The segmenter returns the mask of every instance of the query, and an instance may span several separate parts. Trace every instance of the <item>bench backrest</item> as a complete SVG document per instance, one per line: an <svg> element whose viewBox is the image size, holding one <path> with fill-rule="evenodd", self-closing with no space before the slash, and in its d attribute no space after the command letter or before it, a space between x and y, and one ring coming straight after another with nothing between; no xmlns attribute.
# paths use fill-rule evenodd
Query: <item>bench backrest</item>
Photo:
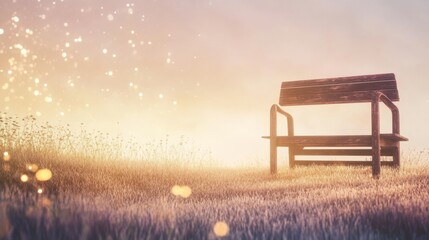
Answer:
<svg viewBox="0 0 429 240"><path fill-rule="evenodd" d="M399 101L399 96L395 76L393 73L368 75L345 77L307 80L282 82L279 104L283 106L306 105L328 104L347 103L371 102L373 91L380 91L393 101Z"/></svg>

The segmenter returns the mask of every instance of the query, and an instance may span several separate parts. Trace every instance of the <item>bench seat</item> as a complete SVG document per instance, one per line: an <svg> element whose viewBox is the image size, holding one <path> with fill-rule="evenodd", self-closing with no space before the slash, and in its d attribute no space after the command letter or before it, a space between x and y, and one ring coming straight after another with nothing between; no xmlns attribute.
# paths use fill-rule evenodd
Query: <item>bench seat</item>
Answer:
<svg viewBox="0 0 429 240"><path fill-rule="evenodd" d="M275 136L277 145L278 146L286 147L291 146L301 146L299 145L310 147L333 147L337 146L346 147L372 147L372 135L332 135L330 136ZM388 146L392 146L398 141L407 141L407 138L398 134L380 134L380 143L381 147ZM270 139L270 136L263 136L263 138Z"/></svg>

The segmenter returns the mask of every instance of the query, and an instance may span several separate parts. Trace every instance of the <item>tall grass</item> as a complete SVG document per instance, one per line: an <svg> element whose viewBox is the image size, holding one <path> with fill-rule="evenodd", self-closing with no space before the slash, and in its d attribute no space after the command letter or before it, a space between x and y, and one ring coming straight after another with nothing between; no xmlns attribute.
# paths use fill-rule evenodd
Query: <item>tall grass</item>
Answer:
<svg viewBox="0 0 429 240"><path fill-rule="evenodd" d="M427 164L428 150L406 152L402 158L404 164L399 171L383 167L380 181L373 179L369 168L353 167L306 167L293 170L281 169L280 174L273 176L265 169L239 169L231 170L212 167L198 167L198 162L204 163L207 159L195 153L188 153L186 148L176 143L172 145L166 141L141 147L99 132L89 132L83 129L74 134L65 127L38 125L33 118L18 119L2 116L1 151L9 151L11 158L8 162L2 161L0 199L0 238L11 239L217 239L212 227L217 221L225 221L229 227L228 239L429 239L429 168ZM42 183L35 180L32 172L25 167L30 163L53 170L52 181ZM174 185L189 186L193 193L187 198L174 195L171 191ZM24 172L31 177L25 184L18 179ZM44 188L42 195L35 192L39 188ZM186 164L175 165L176 160ZM155 159L161 159L163 163L156 163Z"/></svg>
<svg viewBox="0 0 429 240"><path fill-rule="evenodd" d="M0 147L2 151L7 151L13 155L15 159L21 159L31 156L31 160L44 160L48 163L55 159L55 160L67 158L78 159L83 159L90 162L97 161L112 162L139 161L150 162L153 164L172 165L170 164L180 165L188 167L201 165L202 162L212 162L208 151L197 147L190 140L183 136L173 141L168 135L163 139L151 141L143 145L131 139L126 139L118 135L114 136L108 133L93 130L91 131L86 129L83 123L77 131L67 124L66 126L58 126L47 123L39 123L34 116L29 116L22 118L15 116L9 116L5 113L0 112Z"/></svg>

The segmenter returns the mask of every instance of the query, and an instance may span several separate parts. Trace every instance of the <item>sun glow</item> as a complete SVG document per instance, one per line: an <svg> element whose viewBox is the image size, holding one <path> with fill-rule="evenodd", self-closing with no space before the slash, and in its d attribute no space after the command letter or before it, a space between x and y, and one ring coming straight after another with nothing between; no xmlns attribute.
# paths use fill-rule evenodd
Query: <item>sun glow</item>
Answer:
<svg viewBox="0 0 429 240"><path fill-rule="evenodd" d="M385 69L399 71L402 86L409 89L400 97L409 100L402 103L405 112L414 108L410 100L419 96L422 104L429 103L424 94L410 94L412 87L421 86L415 90L427 89L429 82L422 80L423 71L410 71L398 60L387 63L381 58L391 53L396 55L390 59L400 59L412 53L417 53L411 58L415 67L424 66L426 57L421 50L427 41L425 22L404 16L388 19L396 24L386 25L387 20L375 21L374 29L389 29L385 38L392 42L379 50L383 53L375 55L373 47L384 41L373 34L368 41L358 41L351 35L364 36L366 20L359 22L358 12L346 8L358 28L351 32L333 16L327 17L322 14L336 5L315 3L315 8L307 15L283 14L289 10L302 8L301 3L286 3L279 6L273 2L252 2L243 10L225 0L216 4L198 1L187 8L174 8L164 1L137 2L128 5L114 1L53 1L26 1L4 0L0 11L5 20L0 25L0 53L4 61L0 65L0 75L2 91L0 110L23 116L36 113L41 121L68 123L77 125L83 122L100 131L117 131L121 134L138 138L141 143L167 135L176 136L184 135L196 140L201 147L209 148L215 158L229 166L239 161L257 161L268 156L266 142L255 140L269 131L268 109L271 104L278 102L278 88L282 81L367 73ZM311 122L315 115L292 110L297 134L315 133L314 129L334 134L339 127L356 134L369 131L357 123L368 120L355 115L367 111L354 108L343 114L351 118L344 121L342 115L331 121L322 122L326 114L320 114L321 122ZM412 50L401 47L404 43L389 26L402 26L406 24L416 27L397 29L403 32L401 36L413 36L408 39ZM341 43L335 51L324 46L331 46L332 39L324 35L325 27L336 35ZM274 30L263 26L280 20L285 24L296 22L297 26ZM352 64L344 64L342 53L359 44L352 52L356 57ZM410 136L417 143L427 145L423 135ZM181 15L197 20L199 27L187 28L189 18ZM322 65L318 64L326 54L333 54L331 60ZM416 120L422 125L429 120L429 113ZM384 15L369 11L367 15L376 19ZM264 36L272 36L273 44L266 44ZM409 13L420 10L408 4ZM404 120L404 132L412 126ZM215 13L227 13L226 19ZM247 147L237 149L237 142ZM367 56L374 54L370 65ZM319 18L323 18L326 24L320 25ZM415 84L406 79L419 79ZM125 87L128 82L134 83L133 87ZM332 107L323 113L337 110ZM306 36L303 32L319 37ZM122 127L115 128L117 121ZM309 51L298 51L310 47ZM223 21L230 18L235 22ZM224 29L231 29L222 35ZM318 7L324 11L314 11ZM393 9L383 8L387 12Z"/></svg>

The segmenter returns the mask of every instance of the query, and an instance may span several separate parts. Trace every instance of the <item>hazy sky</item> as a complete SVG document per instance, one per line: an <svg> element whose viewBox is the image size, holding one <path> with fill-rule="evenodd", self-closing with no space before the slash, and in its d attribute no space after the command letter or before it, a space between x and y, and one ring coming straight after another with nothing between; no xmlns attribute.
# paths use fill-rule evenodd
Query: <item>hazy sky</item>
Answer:
<svg viewBox="0 0 429 240"><path fill-rule="evenodd" d="M215 157L229 164L260 159L268 163L268 142L259 137L269 133L269 109L271 104L277 103L281 81L392 72L396 74L399 87L402 134L411 139L403 146L410 148L428 147L429 99L429 2L425 0L346 1L296 1L216 0L206 1L188 0L140 1L100 0L1 0L0 5L0 73L1 95L0 110L21 116L29 114L37 115L40 120L78 126L82 121L91 129L134 136L142 142L168 134L173 137L184 135L192 139L201 147L211 149ZM295 117L297 134L370 134L370 104L309 107L288 107ZM390 117L385 110L383 114L383 130L389 131Z"/></svg>

